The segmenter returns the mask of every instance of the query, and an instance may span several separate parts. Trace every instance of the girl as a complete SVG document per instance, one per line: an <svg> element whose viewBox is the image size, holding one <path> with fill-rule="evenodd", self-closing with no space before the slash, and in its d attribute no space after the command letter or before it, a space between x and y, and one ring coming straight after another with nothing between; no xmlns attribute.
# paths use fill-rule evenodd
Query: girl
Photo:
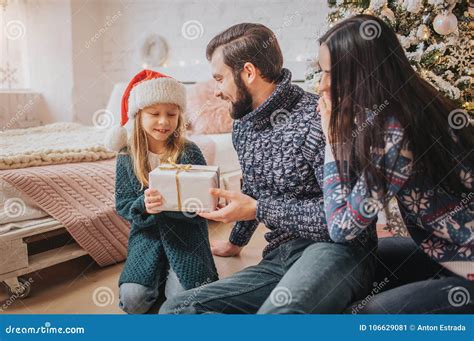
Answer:
<svg viewBox="0 0 474 341"><path fill-rule="evenodd" d="M396 198L408 231L418 247L412 247L411 240L386 238L391 250L384 249L384 243L380 242L380 254L387 255L394 267L382 259L382 265L392 273L397 270L394 277L387 278L392 287L396 280L405 279L394 288L375 295L366 305L357 304L352 307L352 312L376 313L458 313L473 312L474 284L473 238L474 234L473 170L474 160L474 129L468 122L467 114L458 109L452 101L444 97L417 74L409 63L395 34L381 19L367 15L357 15L334 26L320 40L320 66L323 73L320 88L319 108L327 141L324 171L324 197L327 221L331 238L335 241L343 243L353 239L375 220L378 212L392 197ZM416 258L416 268L410 273L406 273L408 263L412 268ZM465 120L461 127L458 119Z"/></svg>
<svg viewBox="0 0 474 341"><path fill-rule="evenodd" d="M199 148L193 143L186 140L183 135L184 131L185 90L184 86L172 78L153 71L145 70L135 76L129 84L122 98L122 127L110 133L107 139L108 147L117 150L124 146L117 158L116 171L116 211L131 224L126 264L119 280L120 307L127 313L146 313L162 293L165 281L164 294L167 298L179 292L217 280L217 273L209 246L207 221L202 218L178 212L160 212L162 201L160 193L156 190L148 188L148 173L162 162L170 159L174 162L185 164L206 165L205 160ZM131 138L127 144L127 133L124 127L129 118L132 123Z"/></svg>

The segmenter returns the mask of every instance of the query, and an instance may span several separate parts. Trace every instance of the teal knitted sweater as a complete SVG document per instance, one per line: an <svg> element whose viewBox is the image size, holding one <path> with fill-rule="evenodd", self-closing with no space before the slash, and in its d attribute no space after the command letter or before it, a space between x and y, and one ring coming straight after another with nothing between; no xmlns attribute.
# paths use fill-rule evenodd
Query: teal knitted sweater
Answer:
<svg viewBox="0 0 474 341"><path fill-rule="evenodd" d="M128 253L125 266L119 280L119 285L123 283L136 283L150 287L154 287L161 284L165 281L169 267L176 273L181 284L186 290L217 280L218 276L213 258L210 250L207 221L199 216L192 218L178 212L162 212L158 214L150 214L146 213L144 202L144 191L134 173L131 156L127 150L123 149L117 157L115 195L117 213L131 224L131 229L128 244ZM191 142L187 142L184 150L178 159L178 163L185 164L206 165L205 159L197 145Z"/></svg>

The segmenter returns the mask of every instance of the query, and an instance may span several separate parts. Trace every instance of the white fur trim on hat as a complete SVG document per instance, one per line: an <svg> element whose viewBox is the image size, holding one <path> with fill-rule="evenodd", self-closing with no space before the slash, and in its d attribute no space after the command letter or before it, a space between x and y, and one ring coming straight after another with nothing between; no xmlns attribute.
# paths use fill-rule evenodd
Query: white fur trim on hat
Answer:
<svg viewBox="0 0 474 341"><path fill-rule="evenodd" d="M129 120L133 119L138 111L150 105L161 103L167 103L179 105L183 113L186 109L186 90L184 85L172 78L161 77L163 78L157 78L145 81L134 86L130 93L128 101L128 116Z"/></svg>
<svg viewBox="0 0 474 341"><path fill-rule="evenodd" d="M108 149L112 151L118 152L127 145L128 136L126 128L119 125L110 128L107 132L104 139L104 146Z"/></svg>

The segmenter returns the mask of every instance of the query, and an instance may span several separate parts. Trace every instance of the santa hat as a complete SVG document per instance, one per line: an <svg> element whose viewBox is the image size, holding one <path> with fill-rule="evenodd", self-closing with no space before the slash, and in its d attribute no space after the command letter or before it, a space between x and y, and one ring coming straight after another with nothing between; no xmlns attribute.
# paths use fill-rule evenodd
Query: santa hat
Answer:
<svg viewBox="0 0 474 341"><path fill-rule="evenodd" d="M138 112L145 107L160 103L175 104L179 106L183 112L186 110L186 90L184 86L173 78L155 71L147 70L143 70L134 76L128 85L122 97L121 110L121 121L119 126L113 127L107 132L104 143L107 148L114 151L118 151L127 145L127 131L124 126L129 120L133 123L135 117Z"/></svg>

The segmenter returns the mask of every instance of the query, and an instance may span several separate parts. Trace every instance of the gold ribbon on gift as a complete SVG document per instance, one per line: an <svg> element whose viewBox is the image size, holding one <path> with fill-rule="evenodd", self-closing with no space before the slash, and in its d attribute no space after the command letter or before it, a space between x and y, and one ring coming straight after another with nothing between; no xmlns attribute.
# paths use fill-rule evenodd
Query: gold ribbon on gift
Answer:
<svg viewBox="0 0 474 341"><path fill-rule="evenodd" d="M175 176L177 196L178 206L179 211L182 211L182 205L180 185L179 178L179 173L182 171L186 172L190 171L207 172L214 172L214 170L206 169L193 169L191 164L178 164L175 162L170 158L169 157L167 161L168 163L169 164L161 165L160 164L159 169L164 170L176 170ZM218 175L218 182L217 184L219 188L219 173Z"/></svg>

